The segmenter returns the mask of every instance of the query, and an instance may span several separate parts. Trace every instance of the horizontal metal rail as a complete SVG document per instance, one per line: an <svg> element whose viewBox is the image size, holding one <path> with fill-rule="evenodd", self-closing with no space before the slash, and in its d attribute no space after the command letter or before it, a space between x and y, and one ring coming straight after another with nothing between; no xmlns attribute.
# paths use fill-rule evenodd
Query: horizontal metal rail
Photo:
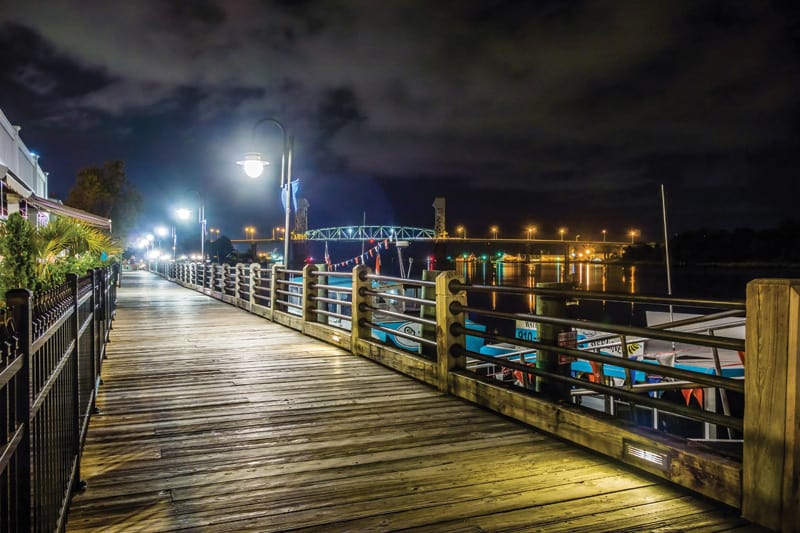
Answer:
<svg viewBox="0 0 800 533"><path fill-rule="evenodd" d="M361 295L366 295L382 297L387 300L395 300L426 305L435 306L435 300L430 300L402 295L393 294L367 289L361 289Z"/></svg>
<svg viewBox="0 0 800 533"><path fill-rule="evenodd" d="M457 324L452 327L453 333L459 335L470 335L495 341L518 345L540 350L548 350L577 358L615 366L637 370L650 374L695 382L710 387L722 388L738 392L744 392L744 382L740 380L682 369L615 356L542 343L538 341L532 341L489 334L481 331L469 329Z"/></svg>
<svg viewBox="0 0 800 533"><path fill-rule="evenodd" d="M310 300L317 302L323 302L332 304L336 305L340 305L348 307L352 307L352 302L350 301L341 300L333 298L322 297L318 296L310 296Z"/></svg>
<svg viewBox="0 0 800 533"><path fill-rule="evenodd" d="M669 305L687 307L718 308L745 310L745 302L740 300L721 300L669 297L625 294L621 293L610 293L597 291L564 290L548 288L536 288L478 285L465 284L453 279L448 286L453 293L459 291L492 292L507 294L532 295L559 297L570 299L589 300L612 301L631 303Z"/></svg>
<svg viewBox="0 0 800 533"><path fill-rule="evenodd" d="M526 373L570 384L579 387L592 390L598 393L616 397L632 403L682 415L688 418L732 428L738 431L742 431L743 423L741 419L702 410L693 409L683 405L670 403L623 389L586 381L576 378L546 371L537 367L503 360L505 361L496 361L496 364ZM495 361L492 356L472 352L457 346L455 355L461 355L489 363ZM533 396L533 392L521 387L514 386L514 389Z"/></svg>
<svg viewBox="0 0 800 533"><path fill-rule="evenodd" d="M616 325L593 321L557 318L523 313L506 313L465 306L457 303L452 303L450 311L457 313L469 313L496 318L515 320L522 320L547 324L552 324L618 334L642 337L659 340L678 342L716 348L744 351L744 340L724 337L712 337L691 333L659 330L641 327Z"/></svg>
<svg viewBox="0 0 800 533"><path fill-rule="evenodd" d="M352 273L348 272L324 271L315 270L311 270L310 272L312 276L320 276L341 278L345 278L349 279L352 278Z"/></svg>
<svg viewBox="0 0 800 533"><path fill-rule="evenodd" d="M312 289L320 289L327 290L331 292L335 292L348 294L352 294L352 288L348 287L344 287L333 285L321 284L313 282L310 285Z"/></svg>
<svg viewBox="0 0 800 533"><path fill-rule="evenodd" d="M383 309L372 306L368 304L361 304L360 309L362 311L372 311L379 314L401 319L405 321L417 323L434 327L438 326L436 320L434 320L413 316L398 312Z"/></svg>
<svg viewBox="0 0 800 533"><path fill-rule="evenodd" d="M436 287L436 281L414 280L406 278L383 276L375 274L367 274L365 279L372 280L399 283L405 285L424 287Z"/></svg>
<svg viewBox="0 0 800 533"><path fill-rule="evenodd" d="M304 282L300 281L295 281L280 279L279 279L275 282L282 285L293 286L302 287Z"/></svg>
<svg viewBox="0 0 800 533"><path fill-rule="evenodd" d="M311 309L312 312L318 315L323 315L327 316L351 321L353 317L325 310L319 309Z"/></svg>

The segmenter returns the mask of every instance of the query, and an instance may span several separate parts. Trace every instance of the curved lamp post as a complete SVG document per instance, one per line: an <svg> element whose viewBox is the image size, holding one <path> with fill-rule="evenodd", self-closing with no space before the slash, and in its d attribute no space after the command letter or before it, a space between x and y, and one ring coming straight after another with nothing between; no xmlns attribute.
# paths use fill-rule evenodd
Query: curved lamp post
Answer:
<svg viewBox="0 0 800 533"><path fill-rule="evenodd" d="M281 161L280 185L284 202L285 215L284 252L284 265L287 269L290 264L290 217L291 209L290 200L291 172L294 138L288 135L285 126L275 118L265 118L257 121L253 128L253 138L255 138L255 133L258 126L266 122L272 123L279 127L283 135L283 143ZM248 152L242 160L237 162L243 169L246 175L251 178L258 178L263 172L264 167L270 163L263 159L260 152Z"/></svg>

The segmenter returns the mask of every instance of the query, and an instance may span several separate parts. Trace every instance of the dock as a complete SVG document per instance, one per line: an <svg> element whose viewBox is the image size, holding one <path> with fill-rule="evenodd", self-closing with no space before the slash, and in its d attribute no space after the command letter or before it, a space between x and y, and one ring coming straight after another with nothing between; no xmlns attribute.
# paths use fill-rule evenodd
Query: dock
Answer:
<svg viewBox="0 0 800 533"><path fill-rule="evenodd" d="M374 362L143 271L124 273L97 401L98 413L92 417L80 469L88 488L72 498L67 531L394 531L760 531L733 509L442 392Z"/></svg>

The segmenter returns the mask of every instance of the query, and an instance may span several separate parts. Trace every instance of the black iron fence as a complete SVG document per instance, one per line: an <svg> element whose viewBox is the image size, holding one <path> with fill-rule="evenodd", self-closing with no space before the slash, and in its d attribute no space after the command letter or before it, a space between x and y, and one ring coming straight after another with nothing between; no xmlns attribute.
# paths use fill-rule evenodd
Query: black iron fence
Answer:
<svg viewBox="0 0 800 533"><path fill-rule="evenodd" d="M0 531L62 531L65 527L66 514L72 492L81 489L80 458L95 400L105 348L114 315L119 272L118 265L94 270L81 277L69 274L67 284L35 296L27 289L12 290L5 295L9 312L0 329L0 423Z"/></svg>

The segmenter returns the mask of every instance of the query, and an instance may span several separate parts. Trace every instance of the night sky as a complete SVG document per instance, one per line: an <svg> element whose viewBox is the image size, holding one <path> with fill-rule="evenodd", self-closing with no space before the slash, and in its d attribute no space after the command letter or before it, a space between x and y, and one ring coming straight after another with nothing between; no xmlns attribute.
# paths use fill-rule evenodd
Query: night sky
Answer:
<svg viewBox="0 0 800 533"><path fill-rule="evenodd" d="M659 184L666 185L671 232L701 228L770 227L798 216L800 148L800 19L797 1L575 1L260 0L0 1L0 106L50 173L51 196L65 198L79 168L124 159L131 180L144 196L148 227L171 222L169 212L191 188L206 196L208 225L240 239L245 225L255 225L261 235L282 223L277 177L280 149L279 129L268 124L252 133L254 122L263 117L278 117L296 138L294 174L310 203L310 227L359 224L365 211L367 223L433 227L433 197L446 195L448 230L463 223L470 235L488 234L489 224L498 224L500 236L522 236L525 225L537 224L540 237L556 236L557 227L598 239L601 227L620 240L630 228L640 228L644 240L661 239ZM247 179L234 162L255 148L273 162L267 177Z"/></svg>

